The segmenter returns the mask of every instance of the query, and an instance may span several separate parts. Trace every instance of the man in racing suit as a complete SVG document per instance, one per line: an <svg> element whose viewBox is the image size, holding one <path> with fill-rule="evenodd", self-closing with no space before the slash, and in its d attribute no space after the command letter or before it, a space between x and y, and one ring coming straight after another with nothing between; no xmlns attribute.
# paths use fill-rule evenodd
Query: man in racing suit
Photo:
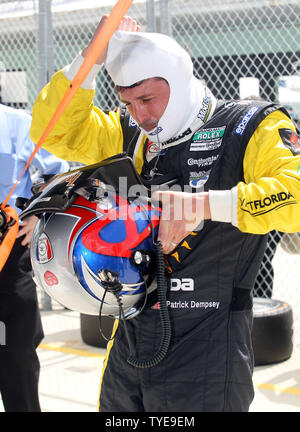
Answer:
<svg viewBox="0 0 300 432"><path fill-rule="evenodd" d="M300 230L299 144L294 125L284 109L272 103L257 101L217 101L208 89L193 76L190 56L170 38L164 35L139 33L134 20L125 17L123 31L116 32L109 44L106 66L126 106L106 113L93 105L93 80L105 58L104 52L43 146L61 158L91 164L124 151L132 157L143 182L149 186L173 181L183 189L188 185L194 193L163 191L155 195L162 201L163 211L170 211L171 221L161 218L159 235L167 261L168 275L167 302L171 320L172 338L168 354L156 367L138 370L127 363L129 352L122 322L114 340L109 343L101 380L100 411L247 411L253 398L253 355L251 342L252 308L251 292L264 250L266 233L274 229L291 232ZM72 64L55 74L51 81L41 92L34 106L31 136L36 143L86 55L87 46ZM126 322L138 358L147 359L158 349L161 340L160 305L156 300L154 291L147 306L140 315ZM178 222L170 199L176 195L187 199L191 207L198 200L203 204L202 211L197 213L192 224L183 217Z"/></svg>

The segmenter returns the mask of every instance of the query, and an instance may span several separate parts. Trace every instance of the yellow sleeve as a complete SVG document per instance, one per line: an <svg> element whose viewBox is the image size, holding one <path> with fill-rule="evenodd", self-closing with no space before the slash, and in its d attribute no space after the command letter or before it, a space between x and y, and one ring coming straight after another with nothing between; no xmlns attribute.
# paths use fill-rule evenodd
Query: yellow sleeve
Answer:
<svg viewBox="0 0 300 432"><path fill-rule="evenodd" d="M119 153L123 151L123 136L119 111L112 111L106 114L93 104L94 90L88 90L80 88L75 95L57 123L45 141L43 147L51 153L65 160L80 162L86 164L92 164ZM36 144L55 112L58 105L70 84L70 82L60 70L55 74L50 82L42 89L33 107L30 137Z"/></svg>
<svg viewBox="0 0 300 432"><path fill-rule="evenodd" d="M241 231L259 234L263 234L275 229L285 232L293 232L300 231L300 155L299 146L294 124L284 113L278 110L268 115L260 124L249 141L244 158L244 182L238 183L238 206L237 211L238 227ZM287 138L283 139L283 130Z"/></svg>

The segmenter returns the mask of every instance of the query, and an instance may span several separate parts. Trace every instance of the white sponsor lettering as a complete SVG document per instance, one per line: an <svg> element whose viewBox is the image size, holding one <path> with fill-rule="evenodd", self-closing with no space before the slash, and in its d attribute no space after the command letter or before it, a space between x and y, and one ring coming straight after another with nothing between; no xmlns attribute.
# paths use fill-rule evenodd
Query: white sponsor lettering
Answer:
<svg viewBox="0 0 300 432"><path fill-rule="evenodd" d="M190 151L211 151L216 149L220 147L222 143L222 139L218 140L210 141L198 142L192 143L190 147Z"/></svg>
<svg viewBox="0 0 300 432"><path fill-rule="evenodd" d="M215 160L217 160L218 156L218 155L216 156L211 156L207 158L201 158L197 159L189 158L187 162L189 166L191 166L196 165L200 167L201 166L208 166L212 165Z"/></svg>
<svg viewBox="0 0 300 432"><path fill-rule="evenodd" d="M220 304L220 302L209 301L203 302L199 302L192 300L191 303L190 307L193 308L205 308L203 309L211 308L218 309Z"/></svg>
<svg viewBox="0 0 300 432"><path fill-rule="evenodd" d="M242 136L249 122L253 116L258 110L259 108L258 106L254 106L249 110L238 125L234 132L239 135Z"/></svg>
<svg viewBox="0 0 300 432"><path fill-rule="evenodd" d="M220 302L212 301L197 301L193 300L189 301L186 300L174 301L167 300L167 307L169 307L172 309L214 309L218 310L220 305Z"/></svg>
<svg viewBox="0 0 300 432"><path fill-rule="evenodd" d="M180 291L178 290L187 291L193 291L194 289L194 280L190 278L186 278L180 279L173 278L171 279L170 280L170 290L173 291Z"/></svg>

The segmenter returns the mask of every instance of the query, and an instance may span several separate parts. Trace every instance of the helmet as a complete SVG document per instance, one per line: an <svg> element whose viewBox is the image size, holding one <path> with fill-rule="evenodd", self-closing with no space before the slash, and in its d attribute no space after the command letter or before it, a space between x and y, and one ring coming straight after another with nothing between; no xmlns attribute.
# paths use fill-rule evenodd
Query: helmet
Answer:
<svg viewBox="0 0 300 432"><path fill-rule="evenodd" d="M109 191L106 195L91 201L82 196L77 196L70 207L61 212L43 213L35 228L31 243L31 257L35 281L41 287L55 300L69 309L92 315L98 315L100 308L103 315L120 316L120 300L126 318L134 316L141 311L146 298L147 280L153 269L154 242L156 237L161 209L153 205L145 198L136 198L132 200ZM118 296L112 289L108 289L107 281L114 281L118 289Z"/></svg>

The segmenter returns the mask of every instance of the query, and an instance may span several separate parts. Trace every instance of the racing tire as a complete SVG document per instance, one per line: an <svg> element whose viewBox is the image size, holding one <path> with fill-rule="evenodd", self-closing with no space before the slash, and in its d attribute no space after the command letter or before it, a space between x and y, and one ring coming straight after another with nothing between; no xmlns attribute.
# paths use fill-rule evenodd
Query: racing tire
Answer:
<svg viewBox="0 0 300 432"><path fill-rule="evenodd" d="M252 340L255 362L255 366L264 365L280 362L290 358L293 350L293 315L291 306L285 302L273 299L257 298L253 299L253 318Z"/></svg>
<svg viewBox="0 0 300 432"><path fill-rule="evenodd" d="M99 326L99 317L94 315L89 315L80 313L80 325L81 337L84 343L96 347L102 348L106 348L108 342L103 336L100 331ZM101 325L102 331L107 339L110 339L112 332L114 322L113 318L104 315L101 319Z"/></svg>

